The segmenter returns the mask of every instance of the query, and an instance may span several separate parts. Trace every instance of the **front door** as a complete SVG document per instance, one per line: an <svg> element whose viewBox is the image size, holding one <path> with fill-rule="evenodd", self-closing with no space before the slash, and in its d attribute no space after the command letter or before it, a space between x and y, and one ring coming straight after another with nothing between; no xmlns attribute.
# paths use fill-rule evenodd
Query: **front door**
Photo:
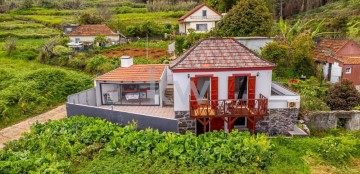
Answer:
<svg viewBox="0 0 360 174"><path fill-rule="evenodd" d="M224 130L224 120L221 118L213 118L210 122L210 131L211 131L218 130L216 131Z"/></svg>

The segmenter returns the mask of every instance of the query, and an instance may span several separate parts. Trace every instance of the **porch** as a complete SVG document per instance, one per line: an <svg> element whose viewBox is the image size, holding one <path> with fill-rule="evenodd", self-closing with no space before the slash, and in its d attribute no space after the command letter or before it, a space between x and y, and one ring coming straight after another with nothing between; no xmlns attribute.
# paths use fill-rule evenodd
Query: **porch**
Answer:
<svg viewBox="0 0 360 174"><path fill-rule="evenodd" d="M255 128L257 121L261 120L263 117L268 115L268 99L264 95L260 94L258 99L236 99L214 100L189 100L190 112L190 117L197 120L202 126L204 134L209 129L210 131L222 129L226 131L226 128L230 133L234 127L234 123L237 119L241 118L246 120L248 129L255 133ZM226 122L227 126L224 126L223 122ZM211 127L207 129L207 128L210 123Z"/></svg>

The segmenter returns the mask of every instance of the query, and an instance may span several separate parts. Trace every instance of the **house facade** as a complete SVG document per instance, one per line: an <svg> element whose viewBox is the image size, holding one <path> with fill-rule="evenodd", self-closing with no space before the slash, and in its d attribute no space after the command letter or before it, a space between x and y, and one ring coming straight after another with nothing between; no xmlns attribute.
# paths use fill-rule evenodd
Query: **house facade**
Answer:
<svg viewBox="0 0 360 174"><path fill-rule="evenodd" d="M188 34L190 29L194 30L194 31L199 33L203 33L207 32L211 30L216 26L217 22L221 20L222 19L222 15L212 8L207 5L203 3L202 3L184 15L178 20L179 22L179 33L182 34Z"/></svg>
<svg viewBox="0 0 360 174"><path fill-rule="evenodd" d="M200 134L208 131L240 129L254 131L261 130L268 133L270 129L284 133L288 130L291 130L297 118L296 114L291 116L292 109L297 110L300 106L300 99L298 95L284 88L277 84L272 84L272 70L275 65L257 56L250 50L233 38L219 39L206 39L201 41L171 63L170 68L172 72L174 87L174 107L175 117L194 122L195 128L188 124L183 129L190 130L195 129L195 133ZM274 125L268 125L269 120L265 121L265 117L271 120L271 113L275 115L280 109L283 113L281 123L275 123L277 121L272 120ZM287 126L280 128L281 126L276 128L276 124Z"/></svg>
<svg viewBox="0 0 360 174"><path fill-rule="evenodd" d="M105 105L112 105L135 106L162 106L163 95L166 84L166 74L165 69L166 65L162 64L133 65L133 59L129 56L121 56L121 67L114 70L105 74L95 78L96 98L96 102L98 106Z"/></svg>
<svg viewBox="0 0 360 174"><path fill-rule="evenodd" d="M229 132L235 129L240 130L247 130L253 132L262 132L270 134L286 134L294 129L300 105L300 96L276 83L272 82L272 71L275 65L260 57L233 38L211 38L203 39L169 64L154 64L134 65L131 57L127 56L121 57L121 67L95 78L95 90L96 106L102 108L110 107L115 110L124 111L155 117L177 120L178 124L178 132L183 133L190 131L196 134L222 130ZM88 99L69 99L75 102L79 100L88 101Z"/></svg>
<svg viewBox="0 0 360 174"><path fill-rule="evenodd" d="M107 41L106 43L95 43L99 46L106 46L113 45L119 43L125 39L125 36L120 33L117 33L111 30L107 25L103 24L93 24L89 25L81 25L74 28L68 33L68 35L70 39L70 43L68 43L69 48L70 47L77 47L85 45L89 45L93 44L94 40L95 40L96 36L103 35L107 36L106 37Z"/></svg>
<svg viewBox="0 0 360 174"><path fill-rule="evenodd" d="M325 78L332 83L336 83L343 79L351 80L358 90L360 90L360 79L357 77L360 72L360 47L355 41L351 40L343 40L327 39L323 39L316 47L313 53L316 64L319 65L319 64L323 65L323 74Z"/></svg>

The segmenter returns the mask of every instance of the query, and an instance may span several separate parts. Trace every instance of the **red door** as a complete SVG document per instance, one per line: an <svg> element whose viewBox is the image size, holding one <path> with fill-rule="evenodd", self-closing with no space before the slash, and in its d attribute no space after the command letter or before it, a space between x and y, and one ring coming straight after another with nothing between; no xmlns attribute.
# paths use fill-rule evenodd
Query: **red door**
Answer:
<svg viewBox="0 0 360 174"><path fill-rule="evenodd" d="M218 77L211 77L211 108L214 110L218 110L217 109L218 101L217 103L218 97ZM213 118L210 122L210 131L218 130L223 130L224 128L224 120L221 118ZM216 114L217 111L215 111Z"/></svg>

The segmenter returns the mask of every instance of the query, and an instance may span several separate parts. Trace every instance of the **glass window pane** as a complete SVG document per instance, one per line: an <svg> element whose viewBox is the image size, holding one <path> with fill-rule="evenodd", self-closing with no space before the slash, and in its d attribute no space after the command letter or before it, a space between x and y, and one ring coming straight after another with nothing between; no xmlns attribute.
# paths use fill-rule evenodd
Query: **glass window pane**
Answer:
<svg viewBox="0 0 360 174"><path fill-rule="evenodd" d="M102 104L107 105L120 104L119 97L120 88L118 84L101 84L101 92Z"/></svg>

